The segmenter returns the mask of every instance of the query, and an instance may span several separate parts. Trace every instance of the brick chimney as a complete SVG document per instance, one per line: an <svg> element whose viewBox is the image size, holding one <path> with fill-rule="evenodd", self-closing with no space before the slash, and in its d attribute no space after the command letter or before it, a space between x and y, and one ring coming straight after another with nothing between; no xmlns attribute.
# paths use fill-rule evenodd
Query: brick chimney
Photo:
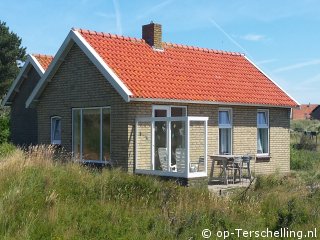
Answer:
<svg viewBox="0 0 320 240"><path fill-rule="evenodd" d="M153 23L151 20L151 23L146 25L143 25L142 28L142 38L151 46L156 49L163 49L162 46L162 28L161 24Z"/></svg>

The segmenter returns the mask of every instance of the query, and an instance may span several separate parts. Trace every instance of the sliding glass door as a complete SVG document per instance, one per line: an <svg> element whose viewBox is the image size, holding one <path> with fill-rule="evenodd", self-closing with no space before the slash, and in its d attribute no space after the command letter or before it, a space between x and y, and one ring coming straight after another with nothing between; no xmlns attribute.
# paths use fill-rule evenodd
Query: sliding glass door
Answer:
<svg viewBox="0 0 320 240"><path fill-rule="evenodd" d="M72 142L74 156L80 160L87 161L103 161L110 160L110 108L104 107L102 108L85 108L73 109L73 116L72 120L73 126Z"/></svg>

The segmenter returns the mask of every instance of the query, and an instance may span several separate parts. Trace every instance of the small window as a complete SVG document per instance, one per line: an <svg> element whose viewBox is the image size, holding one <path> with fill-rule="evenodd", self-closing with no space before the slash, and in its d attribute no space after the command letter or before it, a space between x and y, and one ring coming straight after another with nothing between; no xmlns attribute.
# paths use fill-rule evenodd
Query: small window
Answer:
<svg viewBox="0 0 320 240"><path fill-rule="evenodd" d="M226 154L231 154L232 150L231 148L232 144L232 118L231 109L222 109L220 110L219 111L218 121L219 129L219 154L225 155Z"/></svg>
<svg viewBox="0 0 320 240"><path fill-rule="evenodd" d="M257 154L268 155L269 153L269 114L268 110L258 110L257 115Z"/></svg>
<svg viewBox="0 0 320 240"><path fill-rule="evenodd" d="M51 118L51 144L55 144L60 145L61 143L61 118L57 116Z"/></svg>

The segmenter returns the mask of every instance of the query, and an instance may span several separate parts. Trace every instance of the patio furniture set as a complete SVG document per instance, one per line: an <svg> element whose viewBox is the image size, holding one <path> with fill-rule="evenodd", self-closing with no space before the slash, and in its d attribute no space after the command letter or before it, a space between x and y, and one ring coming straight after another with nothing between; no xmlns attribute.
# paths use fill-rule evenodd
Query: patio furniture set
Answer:
<svg viewBox="0 0 320 240"><path fill-rule="evenodd" d="M229 180L233 182L231 183L236 183L236 179L238 178L240 183L242 183L244 176L243 174L245 170L246 172L246 179L252 180L251 179L251 174L250 163L253 157L251 155L248 154L244 155L210 155L208 156L212 162L209 181L218 180L219 180L223 182L226 186L229 182ZM214 170L216 166L219 168L219 173L218 177L214 177Z"/></svg>

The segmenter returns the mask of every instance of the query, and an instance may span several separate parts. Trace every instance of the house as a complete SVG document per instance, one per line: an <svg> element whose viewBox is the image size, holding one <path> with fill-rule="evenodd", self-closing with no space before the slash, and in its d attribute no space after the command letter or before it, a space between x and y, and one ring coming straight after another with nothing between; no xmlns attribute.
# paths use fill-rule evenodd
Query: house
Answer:
<svg viewBox="0 0 320 240"><path fill-rule="evenodd" d="M38 119L38 142L45 144L59 144L81 161L92 163L112 163L130 172L178 178L188 182L206 180L211 164L206 155L219 154L242 154L249 153L256 156L252 168L257 173L288 172L290 168L289 130L291 108L300 105L284 91L243 54L162 42L162 29L160 24L150 23L142 27L142 39L133 38L93 31L78 29L71 30L49 66L26 101L26 107L37 109Z"/></svg>
<svg viewBox="0 0 320 240"><path fill-rule="evenodd" d="M320 120L320 105L316 104L312 104L308 103L310 104L301 104L300 107L292 110L292 120L298 120L315 119Z"/></svg>
<svg viewBox="0 0 320 240"><path fill-rule="evenodd" d="M19 145L23 145L27 146L33 144L37 144L38 140L37 115L36 109L30 108L25 108L25 103L28 98L50 63L53 58L52 56L37 54L29 54L25 63L17 77L13 82L7 94L2 102L2 106L11 106L10 116L11 140L14 144Z"/></svg>

